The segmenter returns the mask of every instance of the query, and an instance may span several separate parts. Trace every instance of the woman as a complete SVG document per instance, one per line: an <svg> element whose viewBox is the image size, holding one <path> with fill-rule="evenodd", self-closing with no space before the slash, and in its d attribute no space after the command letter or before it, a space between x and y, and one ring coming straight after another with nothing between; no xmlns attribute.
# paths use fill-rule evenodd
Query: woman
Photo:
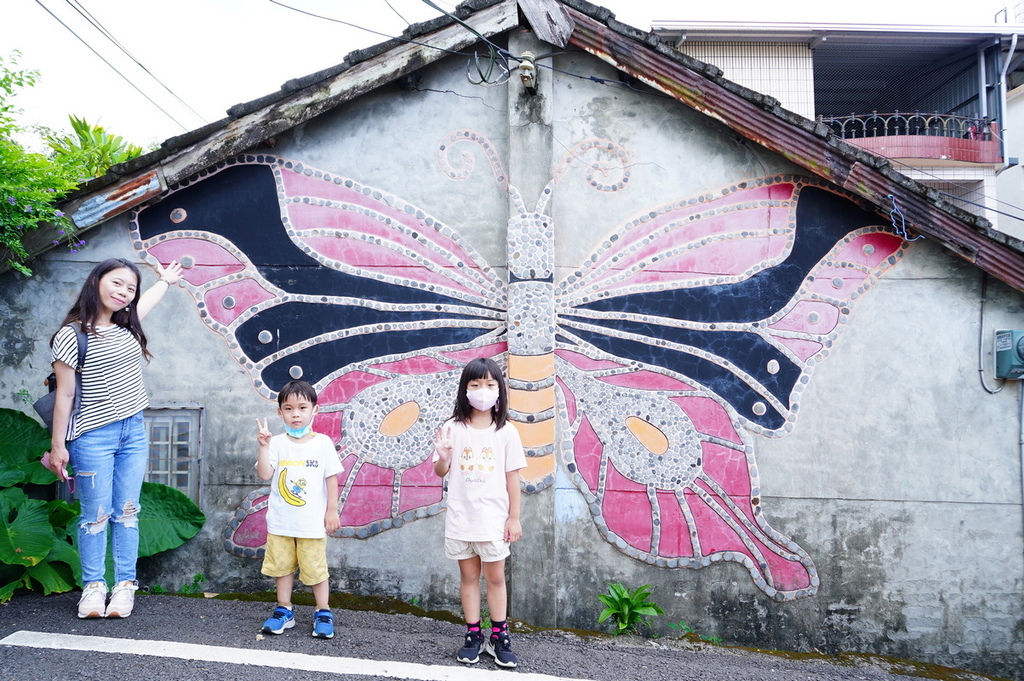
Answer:
<svg viewBox="0 0 1024 681"><path fill-rule="evenodd" d="M149 403L141 377L142 358L151 358L140 322L181 278L181 267L176 261L157 269L159 281L140 294L140 273L135 264L123 259L109 259L98 264L87 277L77 299L51 340L51 354L57 381L49 468L61 479L70 460L82 509L77 532L84 588L78 607L78 618L128 617L133 609L139 536L138 527L139 498L148 460L148 441L142 413ZM82 389L80 414L71 419L76 390L77 338L72 322L80 324L89 341L81 378ZM108 525L111 521L115 583L107 605L105 575Z"/></svg>

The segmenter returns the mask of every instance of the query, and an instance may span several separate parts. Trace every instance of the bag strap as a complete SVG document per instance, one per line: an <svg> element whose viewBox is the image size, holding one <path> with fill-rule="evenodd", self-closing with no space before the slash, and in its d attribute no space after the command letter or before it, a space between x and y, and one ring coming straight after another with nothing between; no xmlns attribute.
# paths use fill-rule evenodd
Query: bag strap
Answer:
<svg viewBox="0 0 1024 681"><path fill-rule="evenodd" d="M75 332L77 339L78 361L75 369L76 373L81 374L84 364L88 347L88 336L82 329L80 322L76 321L69 324Z"/></svg>

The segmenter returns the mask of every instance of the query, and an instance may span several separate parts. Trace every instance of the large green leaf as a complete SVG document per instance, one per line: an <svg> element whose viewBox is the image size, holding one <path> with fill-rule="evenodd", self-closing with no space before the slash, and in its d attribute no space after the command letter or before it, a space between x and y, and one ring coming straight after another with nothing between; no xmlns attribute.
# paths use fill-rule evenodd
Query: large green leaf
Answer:
<svg viewBox="0 0 1024 681"><path fill-rule="evenodd" d="M25 567L19 567L20 573L17 577L12 580L6 575L0 577L0 604L8 602L17 588L22 585L24 572Z"/></svg>
<svg viewBox="0 0 1024 681"><path fill-rule="evenodd" d="M0 487L9 487L25 483L44 484L53 482L56 478L40 464L41 455L50 448L50 433L32 418L18 411L6 408L0 408Z"/></svg>
<svg viewBox="0 0 1024 681"><path fill-rule="evenodd" d="M43 562L52 547L54 535L45 502L26 498L16 505L0 504L0 510L4 511L0 517L0 562L15 565L33 566ZM2 494L5 499L14 495ZM2 490L6 493L14 490Z"/></svg>
<svg viewBox="0 0 1024 681"><path fill-rule="evenodd" d="M52 593L63 593L71 590L78 585L70 566L64 563L52 563L48 561L26 568L26 576L43 587L44 595L48 595Z"/></svg>
<svg viewBox="0 0 1024 681"><path fill-rule="evenodd" d="M141 499L142 508L139 519L140 535L139 557L144 557L175 548L194 536L202 529L206 519L204 514L186 495L175 489L165 485L147 482L143 484Z"/></svg>
<svg viewBox="0 0 1024 681"><path fill-rule="evenodd" d="M76 534L76 527L73 521L79 517L80 513L80 506L78 501L75 501L71 504L59 499L47 502L47 506L50 522L54 529L61 532L70 537Z"/></svg>

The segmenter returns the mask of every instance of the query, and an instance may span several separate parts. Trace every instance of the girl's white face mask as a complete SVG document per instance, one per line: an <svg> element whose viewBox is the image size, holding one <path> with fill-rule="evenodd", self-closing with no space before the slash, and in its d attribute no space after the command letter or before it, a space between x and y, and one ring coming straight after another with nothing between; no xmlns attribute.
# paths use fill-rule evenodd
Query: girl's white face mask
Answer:
<svg viewBox="0 0 1024 681"><path fill-rule="evenodd" d="M473 407L481 411L487 411L494 407L498 401L499 393L497 389L491 390L484 388L473 390L467 390L466 393L468 400Z"/></svg>

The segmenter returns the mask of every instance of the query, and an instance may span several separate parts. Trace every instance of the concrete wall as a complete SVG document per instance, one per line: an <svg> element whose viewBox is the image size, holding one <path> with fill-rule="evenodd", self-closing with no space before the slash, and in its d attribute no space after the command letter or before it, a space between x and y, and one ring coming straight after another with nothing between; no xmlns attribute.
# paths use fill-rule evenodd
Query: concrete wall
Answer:
<svg viewBox="0 0 1024 681"><path fill-rule="evenodd" d="M280 365L299 367L329 395L319 427L334 431L352 483L343 494L345 536L329 543L332 583L340 590L420 599L424 607L459 610L457 569L442 556L443 516L438 481L414 475L435 425L450 409L459 363L478 351L498 356L518 381L523 363L546 368L558 391L520 384L519 396L540 421L549 411L557 434L547 449L540 439L525 475L524 536L510 560L511 616L541 625L594 628L606 583L649 584L666 613L657 626L682 621L730 643L772 648L871 651L1019 678L1024 646L1024 555L1018 385L990 396L978 382L979 342L987 359L994 328L1024 328L1021 295L990 282L982 335L979 325L980 272L925 239L879 262L862 260L890 243L883 229L852 224L834 239L852 252L828 251L829 269L810 261L771 325L737 321L737 335L762 328L762 345L701 347L702 367L741 366L755 352L777 352L800 377L764 415L745 396L751 382L768 385L777 373L758 365L729 373L740 381L699 380L651 362L626 332L654 297L645 279L625 279L636 306L615 311L604 349L585 348L586 362L562 339L552 354L554 310L569 316L563 282L595 268L589 255L647 228L646 214L683 215L689 198L700 196L713 241L735 224L728 197L746 196L741 187L799 187L801 203L815 191L786 161L663 97L622 87L611 68L586 56L562 55L552 61L560 71L608 79L608 85L543 69L537 98L510 87L472 87L458 58L426 70L415 90L388 87L282 136L275 148L199 179L136 216L119 218L89 233L83 253L52 252L34 263L35 277L3 274L0 404L22 408L15 394L46 374L47 341L92 264L112 254L136 259L195 256L187 290L173 290L145 324L155 357L145 374L153 403L204 405L206 529L186 546L143 567L145 580L174 586L202 571L214 591L271 589L242 530L259 532L261 485L254 474L253 417L273 417L274 361L252 360L258 349L243 322L299 302L293 325L317 324L315 294L280 294L290 280L305 281L354 315L361 299L391 311L361 285L330 283L346 259L411 291L428 275L365 246L346 250L301 234L299 186L271 191L270 209L249 216L257 196L231 203L240 188L220 182L244 165L296 178L294 163L354 181L374 203L352 210L353 220L398 206L434 243L461 248L494 268L483 279L508 281L508 234L531 236L510 260L553 270L553 279L516 277L527 286L482 297L452 293L484 321L471 341L450 317L424 320L427 348L398 352L417 338L414 332L370 334L382 354L342 367L328 337L307 337ZM673 290L704 289L706 294L666 313L700 338L721 330L709 322L743 282L774 271L797 245L790 220L765 209L746 211L775 231L752 251L745 235L695 261L714 272L689 287L669 262L658 266ZM627 431L622 418L635 408L665 416L658 429L681 467L687 452L703 452L706 460L678 484L667 482L668 464L637 465L656 445L651 429ZM331 252L307 271L275 267L275 252L255 256L281 215L313 255ZM374 430L402 399L416 403L418 418L391 441ZM818 336L799 302L824 298L837 310L835 328ZM861 213L829 198L813 215L823 232ZM486 309L506 304L513 334L488 337ZM235 240L201 235L222 221ZM275 328L268 345L288 349L287 331ZM548 50L518 34L511 49ZM224 281L205 284L215 259ZM520 206L501 189L504 181L518 189ZM410 297L412 311L425 314L431 305ZM189 217L179 224L172 211L184 206ZM448 278L436 288L450 293L457 288ZM601 374L592 364L626 368ZM436 219L462 236L432 227ZM754 299L777 296L766 286Z"/></svg>

